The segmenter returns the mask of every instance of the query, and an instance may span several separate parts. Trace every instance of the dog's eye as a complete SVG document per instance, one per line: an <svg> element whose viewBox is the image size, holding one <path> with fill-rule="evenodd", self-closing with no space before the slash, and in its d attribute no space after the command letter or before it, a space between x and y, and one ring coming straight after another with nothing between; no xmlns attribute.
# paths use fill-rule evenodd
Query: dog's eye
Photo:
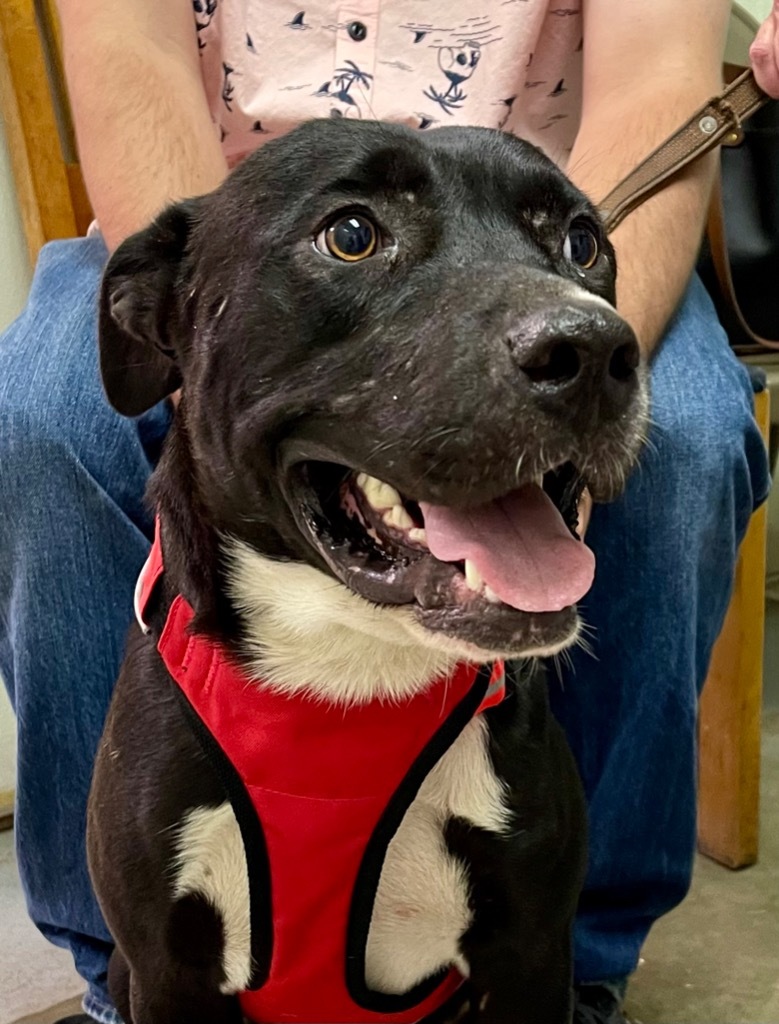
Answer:
<svg viewBox="0 0 779 1024"><path fill-rule="evenodd" d="M316 246L321 252L325 252L342 261L355 262L366 259L375 253L378 242L378 232L374 223L364 215L357 212L346 215L341 215L321 231L316 240Z"/></svg>
<svg viewBox="0 0 779 1024"><path fill-rule="evenodd" d="M597 236L592 227L585 220L575 220L570 227L563 246L563 256L578 266L586 270L591 268L597 261L599 254L599 244Z"/></svg>

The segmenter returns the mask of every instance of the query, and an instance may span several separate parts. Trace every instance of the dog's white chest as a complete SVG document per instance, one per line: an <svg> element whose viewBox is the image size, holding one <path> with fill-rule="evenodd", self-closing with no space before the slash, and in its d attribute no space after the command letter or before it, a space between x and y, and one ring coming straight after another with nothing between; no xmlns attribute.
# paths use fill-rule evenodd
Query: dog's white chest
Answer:
<svg viewBox="0 0 779 1024"><path fill-rule="evenodd" d="M468 879L465 867L448 852L444 837L446 822L456 816L478 827L498 832L506 829L509 815L503 801L503 788L493 770L487 747L488 734L485 720L478 716L468 726L427 777L387 850L376 897L366 953L366 980L369 988L386 993L402 993L440 969L455 964L464 974L468 972L459 949L460 938L472 922Z"/></svg>

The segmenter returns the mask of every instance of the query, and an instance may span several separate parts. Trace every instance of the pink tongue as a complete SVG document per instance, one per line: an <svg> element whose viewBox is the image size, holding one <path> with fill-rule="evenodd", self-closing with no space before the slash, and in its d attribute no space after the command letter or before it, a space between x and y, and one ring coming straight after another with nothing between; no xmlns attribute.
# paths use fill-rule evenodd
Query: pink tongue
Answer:
<svg viewBox="0 0 779 1024"><path fill-rule="evenodd" d="M595 561L592 551L583 543L573 538L562 517L542 488L535 484L529 484L503 498L476 508L461 510L421 503L428 547L438 560L449 562L471 559L488 585L505 604L527 612L548 612L560 610L576 603L587 593L593 581Z"/></svg>

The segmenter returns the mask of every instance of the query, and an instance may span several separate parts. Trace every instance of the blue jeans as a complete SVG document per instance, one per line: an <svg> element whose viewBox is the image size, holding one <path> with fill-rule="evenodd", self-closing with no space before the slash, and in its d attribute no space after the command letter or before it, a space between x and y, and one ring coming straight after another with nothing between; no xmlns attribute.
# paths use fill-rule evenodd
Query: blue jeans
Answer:
<svg viewBox="0 0 779 1024"><path fill-rule="evenodd" d="M598 556L597 581L583 608L596 658L577 651L561 685L552 682L552 700L581 768L591 814L590 870L576 930L576 974L579 981L623 978L633 970L650 925L683 898L689 885L695 836L695 703L730 594L737 548L752 512L768 490L767 459L753 416L749 376L732 355L701 283L694 279L654 363L652 440L621 501L595 510L588 537ZM0 668L18 715L19 767L16 826L19 862L31 917L50 941L70 948L88 989L85 1006L97 1019L112 1020L105 982L110 940L89 885L84 852L84 817L92 763L131 615L133 586L147 550L153 524L141 497L170 420L165 404L135 420L123 420L107 406L100 387L96 359L96 289L106 253L99 238L52 244L43 251L26 311L0 340Z"/></svg>

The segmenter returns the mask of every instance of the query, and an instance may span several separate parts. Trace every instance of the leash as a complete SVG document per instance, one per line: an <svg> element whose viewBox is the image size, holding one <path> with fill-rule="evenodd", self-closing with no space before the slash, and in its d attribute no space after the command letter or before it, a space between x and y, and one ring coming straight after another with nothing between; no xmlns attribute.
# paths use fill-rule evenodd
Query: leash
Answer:
<svg viewBox="0 0 779 1024"><path fill-rule="evenodd" d="M711 99L651 153L608 194L599 205L607 232L611 233L633 210L663 187L690 163L721 145L735 146L742 140L742 123L770 99L758 86L751 69L746 71L721 93Z"/></svg>

